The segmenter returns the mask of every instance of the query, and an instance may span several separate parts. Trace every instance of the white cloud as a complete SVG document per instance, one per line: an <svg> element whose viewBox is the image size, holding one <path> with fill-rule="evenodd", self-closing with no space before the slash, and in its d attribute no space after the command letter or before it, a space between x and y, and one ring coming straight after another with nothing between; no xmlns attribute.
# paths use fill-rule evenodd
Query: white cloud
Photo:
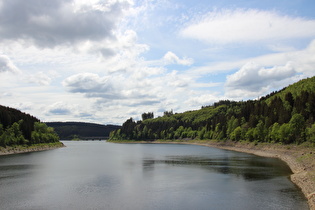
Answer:
<svg viewBox="0 0 315 210"><path fill-rule="evenodd" d="M164 67L166 66L176 64L174 65L191 66L194 62L195 61L191 58L184 57L182 58L179 57L174 53L170 51L168 51L161 59L145 61L144 64L147 66L157 66Z"/></svg>
<svg viewBox="0 0 315 210"><path fill-rule="evenodd" d="M69 105L66 103L59 101L47 107L46 112L49 115L68 115L72 114L75 107L73 105Z"/></svg>
<svg viewBox="0 0 315 210"><path fill-rule="evenodd" d="M222 96L218 93L213 93L211 94L206 94L190 97L186 103L187 104L191 107L198 107L204 106L211 105L215 102L219 102L217 101L226 99L226 97Z"/></svg>
<svg viewBox="0 0 315 210"><path fill-rule="evenodd" d="M240 70L233 74L227 76L227 80L225 85L226 89L226 96L234 98L248 98L260 96L266 94L270 91L275 88L277 89L286 85L290 84L290 81L296 81L298 76L294 68L290 62L283 66L276 66L269 68L262 67L256 63L251 62L244 65Z"/></svg>
<svg viewBox="0 0 315 210"><path fill-rule="evenodd" d="M186 58L180 59L177 55L172 52L168 51L170 52L168 52L164 55L163 60L165 64L166 65L170 64L174 64L187 65L188 66L193 64L193 60L190 58Z"/></svg>
<svg viewBox="0 0 315 210"><path fill-rule="evenodd" d="M91 73L81 73L69 77L63 81L63 84L68 90L69 91L73 93L84 93L86 96L91 97L98 97L115 98L120 97L120 93L118 92L117 91L113 84L110 80L109 77L101 77L97 74Z"/></svg>
<svg viewBox="0 0 315 210"><path fill-rule="evenodd" d="M76 93L81 93L90 98L100 98L102 102L110 102L114 100L130 100L127 102L131 107L133 103L134 104L147 103L148 99L151 95L153 81L147 82L147 80L143 78L136 79L136 78L131 79L131 76L120 74L116 74L102 77L97 74L91 73L81 73L69 77L63 81L63 85L69 92ZM130 101L132 98L135 102ZM151 101L154 97L150 99Z"/></svg>
<svg viewBox="0 0 315 210"><path fill-rule="evenodd" d="M49 75L44 73L45 72L39 72L35 74L28 77L28 79L30 83L34 83L45 86L50 85L50 84L52 80L52 79Z"/></svg>
<svg viewBox="0 0 315 210"><path fill-rule="evenodd" d="M238 9L236 10L224 10L211 12L201 17L197 18L180 31L180 34L184 37L191 38L214 44L244 43L263 42L296 38L315 37L315 20L310 20L298 17L285 16L272 11L263 11L251 9L247 10Z"/></svg>
<svg viewBox="0 0 315 210"><path fill-rule="evenodd" d="M266 54L260 56L254 57L250 57L245 59L241 59L234 61L228 61L211 63L200 67L194 67L190 69L191 74L195 75L216 74L226 72L230 72L236 69L240 69L247 63L253 62L261 65L270 67L275 66L284 66L288 63L299 73L301 73L306 76L314 76L315 55L315 40L313 40L305 49L285 52Z"/></svg>
<svg viewBox="0 0 315 210"><path fill-rule="evenodd" d="M315 64L315 39L314 39L305 50L295 52L291 54L289 54L290 57L294 63L295 67L297 71L304 74L305 76L310 77L315 75L315 68L314 70Z"/></svg>
<svg viewBox="0 0 315 210"><path fill-rule="evenodd" d="M3 72L20 73L19 69L18 69L10 59L8 56L4 55L1 55L0 53L0 73Z"/></svg>
<svg viewBox="0 0 315 210"><path fill-rule="evenodd" d="M297 73L294 69L291 62L289 62L284 66L275 66L269 69L263 68L261 68L258 73L258 74L262 79L271 80L282 80L293 76Z"/></svg>
<svg viewBox="0 0 315 210"><path fill-rule="evenodd" d="M98 40L88 40L78 47L79 50L85 52L85 51L94 53L98 53L103 56L107 61L108 57L117 56L113 59L133 59L140 55L140 54L149 50L149 46L143 44L137 43L138 39L136 31L130 30L126 30L122 32L114 32L116 38L113 40L107 40L105 39L100 41Z"/></svg>
<svg viewBox="0 0 315 210"><path fill-rule="evenodd" d="M19 102L11 105L13 106L11 107L17 108L17 109L25 111L32 110L32 109L34 106L35 105L31 102Z"/></svg>
<svg viewBox="0 0 315 210"><path fill-rule="evenodd" d="M165 79L165 84L169 85L171 87L180 88L184 88L188 86L193 83L193 79L188 76L187 76L183 74L179 74L178 71L173 71L168 74L167 75Z"/></svg>
<svg viewBox="0 0 315 210"><path fill-rule="evenodd" d="M115 36L114 32L120 22L124 17L126 11L131 6L128 0L121 0L93 1L95 2L87 1L57 0L52 1L48 0L32 0L26 1L14 0L6 1L2 0L0 10L0 37L0 41L9 40L18 40L26 45L33 44L41 48L52 48L65 45L69 47L76 46L89 40L97 41L110 40L115 40Z"/></svg>

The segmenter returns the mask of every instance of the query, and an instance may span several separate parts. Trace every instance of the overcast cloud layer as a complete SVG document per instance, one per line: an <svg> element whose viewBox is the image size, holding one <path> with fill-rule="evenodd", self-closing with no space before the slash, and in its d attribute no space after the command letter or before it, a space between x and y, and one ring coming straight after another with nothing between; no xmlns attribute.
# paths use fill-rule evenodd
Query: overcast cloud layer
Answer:
<svg viewBox="0 0 315 210"><path fill-rule="evenodd" d="M143 112L154 112L155 116L162 115L164 111L181 112L196 109L223 99L238 100L254 99L284 87L301 79L315 76L315 3L311 0L292 0L289 5L286 1L246 1L238 2L226 0L216 1L160 0L156 1L142 0L22 0L0 0L0 104L16 108L36 116L44 121L83 121L107 124L120 124L130 117L138 120Z"/></svg>

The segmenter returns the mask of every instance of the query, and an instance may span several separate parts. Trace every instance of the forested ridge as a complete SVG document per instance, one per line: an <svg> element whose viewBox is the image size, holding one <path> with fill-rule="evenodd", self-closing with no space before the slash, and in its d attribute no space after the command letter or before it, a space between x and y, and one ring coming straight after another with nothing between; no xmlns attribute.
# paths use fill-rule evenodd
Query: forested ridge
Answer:
<svg viewBox="0 0 315 210"><path fill-rule="evenodd" d="M58 142L60 137L55 133L53 128L49 127L44 123L40 122L40 120L35 117L28 114L22 112L16 109L0 105L0 146L4 147L8 146L21 145L29 145L43 143L47 143Z"/></svg>
<svg viewBox="0 0 315 210"><path fill-rule="evenodd" d="M59 137L64 140L81 139L94 139L108 138L111 131L115 130L120 128L122 126L112 125L104 125L92 123L80 122L46 122L47 125L54 128Z"/></svg>
<svg viewBox="0 0 315 210"><path fill-rule="evenodd" d="M226 100L217 102L210 106L205 106L198 110L175 114L171 111L164 113L164 116L155 118L153 113L142 113L142 121L135 121L131 118L122 124L122 128L111 132L110 140L144 140L165 139L169 140L184 139L205 139L228 140L240 141L241 140L261 142L267 142L288 144L293 143L299 144L305 142L315 143L315 77L304 79L279 91L273 92L257 100L240 101L238 102Z"/></svg>

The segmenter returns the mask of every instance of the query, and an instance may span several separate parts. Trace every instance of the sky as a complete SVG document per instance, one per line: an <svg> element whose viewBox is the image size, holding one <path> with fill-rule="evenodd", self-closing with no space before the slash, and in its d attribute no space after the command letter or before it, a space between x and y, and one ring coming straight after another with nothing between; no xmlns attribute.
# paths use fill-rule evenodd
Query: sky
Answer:
<svg viewBox="0 0 315 210"><path fill-rule="evenodd" d="M42 121L75 121L105 124L121 124L131 117L140 121L142 113L153 112L155 117L163 115L164 111L172 111L178 113L190 110L195 110L221 100L242 100L255 99L305 78L315 76L315 0L193 0L26 0L0 0L0 104L18 109L37 117Z"/></svg>

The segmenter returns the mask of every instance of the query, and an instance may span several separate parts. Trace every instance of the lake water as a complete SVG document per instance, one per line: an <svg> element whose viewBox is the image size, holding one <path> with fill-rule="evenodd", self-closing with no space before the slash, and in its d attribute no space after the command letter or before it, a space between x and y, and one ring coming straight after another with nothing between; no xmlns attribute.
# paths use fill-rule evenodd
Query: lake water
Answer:
<svg viewBox="0 0 315 210"><path fill-rule="evenodd" d="M260 157L248 154L194 145L148 144L117 144L95 141L87 142L64 142L67 147L54 150L5 156L0 156L0 209L66 209L92 209L139 210L170 209L175 210L220 209L224 210L233 209L273 209L277 210L286 209L308 209L307 201L300 191L289 179L291 172L287 165L277 159Z"/></svg>

